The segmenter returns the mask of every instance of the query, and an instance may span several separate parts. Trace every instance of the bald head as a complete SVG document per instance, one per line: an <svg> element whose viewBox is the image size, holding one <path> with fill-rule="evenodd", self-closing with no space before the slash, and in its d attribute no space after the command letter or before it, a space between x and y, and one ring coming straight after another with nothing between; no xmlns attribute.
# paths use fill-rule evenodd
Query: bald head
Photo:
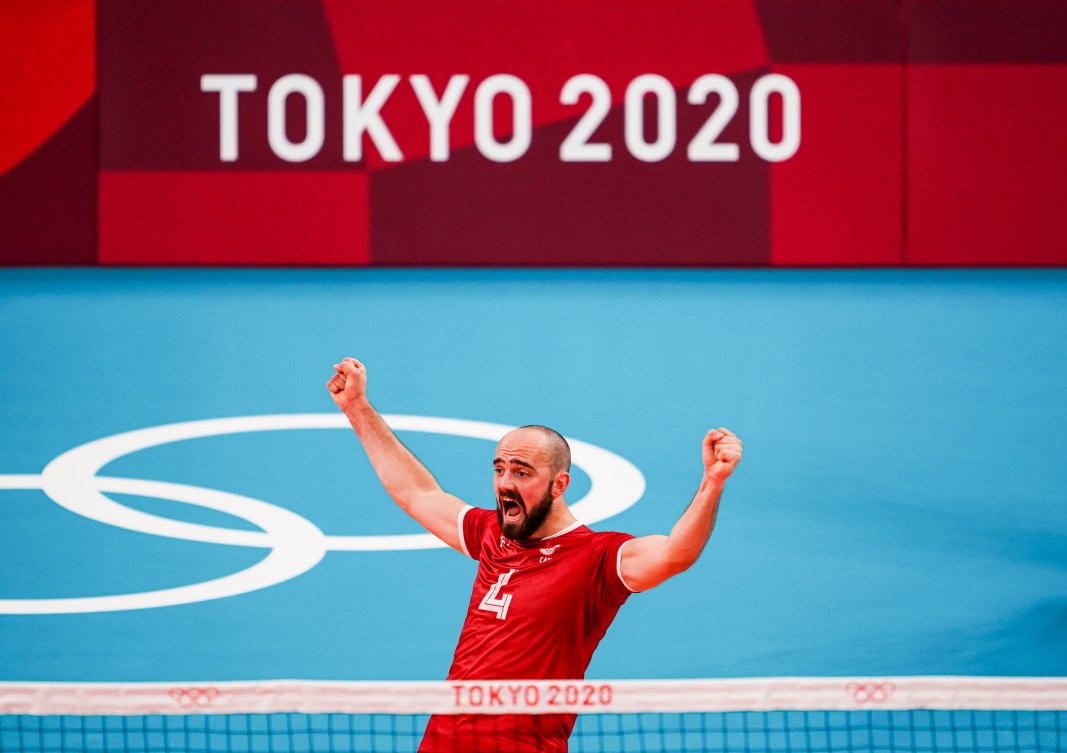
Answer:
<svg viewBox="0 0 1067 753"><path fill-rule="evenodd" d="M571 464L571 450L565 438L558 432L548 427L540 425L525 425L508 433L508 437L521 433L530 436L535 436L540 447L546 454L552 466L553 473L564 471L569 473Z"/></svg>

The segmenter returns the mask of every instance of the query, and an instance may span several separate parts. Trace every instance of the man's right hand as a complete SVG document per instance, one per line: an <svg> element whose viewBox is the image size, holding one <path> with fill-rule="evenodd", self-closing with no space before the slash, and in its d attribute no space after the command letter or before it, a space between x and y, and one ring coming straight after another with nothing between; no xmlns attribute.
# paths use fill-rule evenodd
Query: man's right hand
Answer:
<svg viewBox="0 0 1067 753"><path fill-rule="evenodd" d="M342 411L346 411L349 406L366 398L367 374L365 366L354 358L346 357L339 363L334 365L335 374L327 383L327 387L334 401Z"/></svg>
<svg viewBox="0 0 1067 753"><path fill-rule="evenodd" d="M346 357L334 366L335 374L327 381L327 387L334 401L344 413L359 439L378 477L389 496L406 512L431 533L457 551L466 554L457 522L461 512L467 505L461 500L443 491L434 477L422 464L397 438L380 414L371 405L366 397L367 373L363 364L354 358Z"/></svg>

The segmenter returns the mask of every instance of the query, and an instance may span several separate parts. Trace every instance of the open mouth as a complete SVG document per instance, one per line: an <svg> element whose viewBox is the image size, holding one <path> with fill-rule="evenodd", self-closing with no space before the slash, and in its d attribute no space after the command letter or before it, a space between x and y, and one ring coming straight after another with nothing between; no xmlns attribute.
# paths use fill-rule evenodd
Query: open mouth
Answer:
<svg viewBox="0 0 1067 753"><path fill-rule="evenodd" d="M517 501L505 498L500 500L504 519L510 521L515 521L521 518L522 514L522 507Z"/></svg>

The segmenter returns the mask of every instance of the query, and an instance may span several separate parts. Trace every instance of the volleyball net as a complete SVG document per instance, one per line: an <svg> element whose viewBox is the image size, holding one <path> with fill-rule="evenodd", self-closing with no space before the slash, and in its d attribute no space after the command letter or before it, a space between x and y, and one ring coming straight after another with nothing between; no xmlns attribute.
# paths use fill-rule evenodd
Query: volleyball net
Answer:
<svg viewBox="0 0 1067 753"><path fill-rule="evenodd" d="M773 678L702 680L386 682L281 681L193 683L0 683L0 751L51 753L114 751L141 753L196 751L206 753L415 752L431 714L472 716L487 729L514 724L517 715L577 714L569 750L587 753L681 753L713 751L784 753L854 751L928 753L1067 752L1067 678L900 677L896 678ZM454 753L508 753L496 742L482 751L456 736Z"/></svg>

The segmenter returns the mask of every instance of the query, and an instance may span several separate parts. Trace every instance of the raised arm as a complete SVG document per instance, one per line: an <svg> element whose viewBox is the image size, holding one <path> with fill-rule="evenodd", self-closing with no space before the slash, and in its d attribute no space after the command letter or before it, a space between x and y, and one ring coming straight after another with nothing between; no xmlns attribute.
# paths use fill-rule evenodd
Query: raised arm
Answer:
<svg viewBox="0 0 1067 753"><path fill-rule="evenodd" d="M430 532L458 551L463 552L457 523L460 511L466 506L463 501L443 491L429 470L402 444L369 401L366 394L367 373L363 364L352 358L346 358L334 366L335 374L326 384L334 401L348 418L386 491L400 507Z"/></svg>
<svg viewBox="0 0 1067 753"><path fill-rule="evenodd" d="M703 441L702 452L704 471L701 483L693 499L668 536L655 535L638 538L626 542L621 549L620 568L625 582L635 591L644 591L689 568L699 557L712 532L725 483L741 458L742 442L733 433L724 428L708 431Z"/></svg>

